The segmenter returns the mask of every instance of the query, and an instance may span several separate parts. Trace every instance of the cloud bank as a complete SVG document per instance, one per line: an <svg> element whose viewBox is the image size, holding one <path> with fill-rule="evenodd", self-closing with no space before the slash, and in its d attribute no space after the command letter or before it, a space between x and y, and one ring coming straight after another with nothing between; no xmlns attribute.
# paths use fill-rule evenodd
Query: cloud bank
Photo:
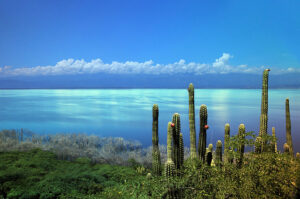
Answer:
<svg viewBox="0 0 300 199"><path fill-rule="evenodd" d="M209 64L205 63L198 63L192 62L186 63L186 61L182 59L177 62L168 64L156 64L151 60L143 62L136 62L132 61L105 63L100 59L94 59L87 63L84 59L80 60L68 59L57 62L56 65L15 68L8 66L0 67L0 76L39 76L43 75L45 76L49 75L94 74L100 73L115 74L150 74L154 75L165 74L193 74L197 75L208 74L221 74L236 73L259 74L266 68L270 68L265 66L257 67L250 67L246 65L231 66L228 62L233 56L227 53L223 53L223 55L212 63ZM296 68L279 69L270 67L273 74L294 73L300 73L300 69Z"/></svg>

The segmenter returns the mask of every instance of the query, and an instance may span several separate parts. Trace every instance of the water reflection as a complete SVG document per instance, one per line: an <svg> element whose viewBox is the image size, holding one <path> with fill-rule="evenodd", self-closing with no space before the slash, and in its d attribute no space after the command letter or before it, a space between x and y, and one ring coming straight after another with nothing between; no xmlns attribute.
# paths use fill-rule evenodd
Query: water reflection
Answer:
<svg viewBox="0 0 300 199"><path fill-rule="evenodd" d="M136 139L140 141L145 145L151 145L152 111L152 105L155 103L159 105L159 135L160 143L166 143L167 124L172 118L173 113L177 112L181 114L182 126L182 131L184 135L185 144L189 146L188 105L188 93L187 89L100 89L44 90L0 90L0 129L9 129L26 128L38 133L75 132L85 132L91 134L97 134L103 136L120 136L131 139ZM224 127L225 123L230 123L231 127L231 134L236 134L240 123L244 123L246 127L246 131L251 131L258 132L260 110L261 94L261 90L224 89L195 89L195 102L196 124L197 138L199 131L199 110L201 104L206 104L208 108L208 122L210 126L208 133L208 142L215 144L219 138L223 141ZM292 127L292 131L294 146L298 148L294 151L300 151L300 128L300 89L269 90L269 134L273 125L279 138L278 146L280 149L285 141L285 98L289 96L290 100Z"/></svg>

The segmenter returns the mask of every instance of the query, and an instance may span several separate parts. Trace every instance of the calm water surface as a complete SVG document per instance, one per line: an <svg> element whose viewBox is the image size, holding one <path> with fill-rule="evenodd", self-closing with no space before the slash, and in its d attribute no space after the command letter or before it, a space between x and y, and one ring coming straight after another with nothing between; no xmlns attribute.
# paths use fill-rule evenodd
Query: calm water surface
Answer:
<svg viewBox="0 0 300 199"><path fill-rule="evenodd" d="M138 140L145 146L151 145L152 123L152 105L156 103L159 107L159 140L160 144L166 144L167 124L172 118L173 113L181 113L182 129L185 144L189 146L188 99L188 89L100 89L42 90L0 90L0 129L17 129L24 128L42 134L63 132L70 133L78 132L103 136L119 136L128 139ZM195 89L196 126L197 138L199 131L199 110L201 104L206 104L208 108L208 123L210 127L208 134L208 143L215 143L219 138L223 143L224 126L226 122L231 124L231 135L236 134L240 123L244 123L247 131L254 131L257 135L259 127L259 122L261 95L261 89ZM277 90L269 90L269 133L271 133L271 127L275 127L279 139L278 148L281 149L285 139L285 99L290 97L290 102L293 140L296 151L300 151L300 89L279 89Z"/></svg>

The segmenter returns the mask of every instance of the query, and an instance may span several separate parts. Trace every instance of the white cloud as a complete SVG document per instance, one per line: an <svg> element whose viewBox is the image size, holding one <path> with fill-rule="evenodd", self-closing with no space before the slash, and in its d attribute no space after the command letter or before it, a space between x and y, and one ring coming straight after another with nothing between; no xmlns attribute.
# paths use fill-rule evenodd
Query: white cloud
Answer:
<svg viewBox="0 0 300 199"><path fill-rule="evenodd" d="M220 58L216 59L217 60L213 63L213 67L217 67L222 68L220 67L225 67L228 65L226 65L228 60L234 56L231 56L231 55L227 53L223 53L223 54Z"/></svg>
<svg viewBox="0 0 300 199"><path fill-rule="evenodd" d="M111 63L105 63L100 59L95 59L88 62L84 60L78 60L70 59L59 61L56 65L28 67L15 68L8 66L0 67L0 76L26 76L49 75L81 74L94 74L98 73L119 74L152 74L156 75L163 74L194 74L199 75L212 73L217 74L238 73L259 74L263 72L264 66L258 67L250 67L244 64L243 65L233 66L228 63L233 56L227 53L223 53L221 57L217 59L211 64L189 62L189 63L182 59L177 62L168 64L156 64L151 60L143 62L136 62L132 61L120 62L115 61ZM300 69L290 67L286 69L271 68L272 70L272 74L293 73L300 73Z"/></svg>

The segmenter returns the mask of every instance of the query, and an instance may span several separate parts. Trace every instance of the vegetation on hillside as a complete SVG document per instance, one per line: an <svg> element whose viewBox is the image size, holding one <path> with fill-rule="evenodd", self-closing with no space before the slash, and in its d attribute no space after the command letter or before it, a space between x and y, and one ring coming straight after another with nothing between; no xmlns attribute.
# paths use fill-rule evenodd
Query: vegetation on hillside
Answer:
<svg viewBox="0 0 300 199"><path fill-rule="evenodd" d="M58 160L56 155L51 152L35 149L25 152L0 152L0 198L117 198L166 198L168 193L171 189L176 190L181 198L297 198L296 194L300 194L300 161L293 159L289 154L265 153L260 154L250 153L245 154L243 167L239 169L233 164L225 164L221 167L207 165L190 159L186 160L181 171L183 175L179 177L175 176L171 178L171 182L163 176L157 176L146 174L151 171L147 169L133 159L129 161L129 166L116 166L105 164L95 164L88 158L81 158L71 161Z"/></svg>

